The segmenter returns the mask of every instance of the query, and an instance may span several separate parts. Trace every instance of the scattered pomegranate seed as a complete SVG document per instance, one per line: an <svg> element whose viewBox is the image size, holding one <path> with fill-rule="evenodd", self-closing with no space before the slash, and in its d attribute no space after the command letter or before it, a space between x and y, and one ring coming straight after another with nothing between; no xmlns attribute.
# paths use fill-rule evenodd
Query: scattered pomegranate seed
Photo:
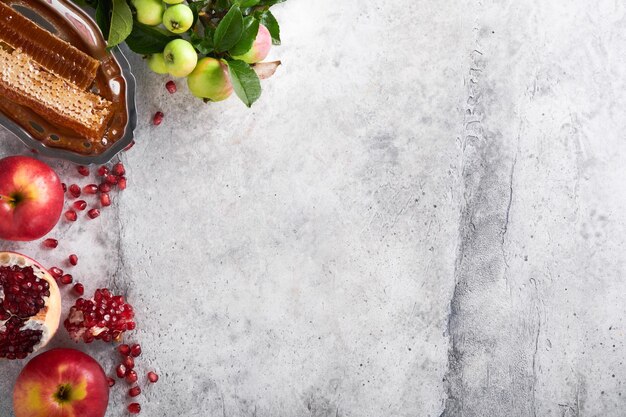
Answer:
<svg viewBox="0 0 626 417"><path fill-rule="evenodd" d="M82 165L77 167L77 170L79 174L86 177L89 176L90 172L88 168L86 166L82 166Z"/></svg>
<svg viewBox="0 0 626 417"><path fill-rule="evenodd" d="M124 365L122 364L121 364L116 367L116 374L118 377L119 378L124 378L126 375L126 369Z"/></svg>
<svg viewBox="0 0 626 417"><path fill-rule="evenodd" d="M62 185L62 188L64 193L67 192L67 185L64 183L60 184Z"/></svg>
<svg viewBox="0 0 626 417"><path fill-rule="evenodd" d="M80 197L81 193L81 191L80 187L76 184L73 184L69 186L69 191L71 195L75 198L76 198Z"/></svg>
<svg viewBox="0 0 626 417"><path fill-rule="evenodd" d="M103 207L107 207L111 205L111 201L110 197L108 193L102 193L100 196L100 202Z"/></svg>
<svg viewBox="0 0 626 417"><path fill-rule="evenodd" d="M134 322L128 322L126 326L126 330L132 331L133 330L136 328L136 323Z"/></svg>
<svg viewBox="0 0 626 417"><path fill-rule="evenodd" d="M49 269L49 273L56 279L59 279L63 274L63 270L57 267L52 267Z"/></svg>
<svg viewBox="0 0 626 417"><path fill-rule="evenodd" d="M150 383L155 383L158 381L159 377L155 372L150 371L149 373L148 371L147 377Z"/></svg>
<svg viewBox="0 0 626 417"><path fill-rule="evenodd" d="M141 390L139 386L135 386L130 389L129 389L128 393L130 397L136 397L140 395L141 394Z"/></svg>
<svg viewBox="0 0 626 417"><path fill-rule="evenodd" d="M153 124L156 126L160 125L162 123L164 116L164 115L161 111L157 111L159 112L156 112L153 118Z"/></svg>
<svg viewBox="0 0 626 417"><path fill-rule="evenodd" d="M109 172L109 170L106 166L102 165L104 166L100 166L97 171L98 176L102 177L106 176Z"/></svg>
<svg viewBox="0 0 626 417"><path fill-rule="evenodd" d="M100 192L107 193L111 191L111 185L106 182L102 182L99 186L99 190Z"/></svg>
<svg viewBox="0 0 626 417"><path fill-rule="evenodd" d="M70 264L74 266L76 266L78 262L78 258L77 255L73 254L70 254L68 258Z"/></svg>
<svg viewBox="0 0 626 417"><path fill-rule="evenodd" d="M135 142L133 139L130 144L122 150L125 151L127 151L131 149L135 144Z"/></svg>
<svg viewBox="0 0 626 417"><path fill-rule="evenodd" d="M133 357L131 356L125 356L122 362L122 363L128 370L134 369L135 365L135 362Z"/></svg>
<svg viewBox="0 0 626 417"><path fill-rule="evenodd" d="M75 211L73 210L69 210L64 213L66 220L73 222L77 220L77 215Z"/></svg>
<svg viewBox="0 0 626 417"><path fill-rule="evenodd" d="M141 355L142 351L140 344L133 344L130 348L131 356L133 357L137 357Z"/></svg>
<svg viewBox="0 0 626 417"><path fill-rule="evenodd" d="M123 356L129 356L131 351L129 345L127 344L121 344L117 349L119 353Z"/></svg>
<svg viewBox="0 0 626 417"><path fill-rule="evenodd" d="M111 174L110 174L106 176L105 180L108 184L113 185L117 184L119 180L119 177L115 175Z"/></svg>
<svg viewBox="0 0 626 417"><path fill-rule="evenodd" d="M118 182L117 187L121 190L125 190L127 187L127 181L125 177L121 177Z"/></svg>
<svg viewBox="0 0 626 417"><path fill-rule="evenodd" d="M87 205L86 201L82 200L78 200L73 203L73 207L78 210L81 211L85 209Z"/></svg>
<svg viewBox="0 0 626 417"><path fill-rule="evenodd" d="M133 370L131 369L126 372L126 381L130 384L137 382L138 378L137 373Z"/></svg>
<svg viewBox="0 0 626 417"><path fill-rule="evenodd" d="M52 249L56 248L58 246L58 242L56 239L48 238L43 241L43 245L47 248Z"/></svg>
<svg viewBox="0 0 626 417"><path fill-rule="evenodd" d="M98 190L98 186L95 184L88 184L83 187L83 191L87 194L92 194L90 195L96 194Z"/></svg>
<svg viewBox="0 0 626 417"><path fill-rule="evenodd" d="M68 285L72 283L73 282L73 278L71 274L65 274L60 278L60 282L64 285Z"/></svg>
<svg viewBox="0 0 626 417"><path fill-rule="evenodd" d="M118 176L122 176L126 173L124 165L120 162L117 162L112 168L112 173Z"/></svg>
<svg viewBox="0 0 626 417"><path fill-rule="evenodd" d="M82 296L84 293L84 285L80 283L76 283L73 287L73 290L77 295Z"/></svg>
<svg viewBox="0 0 626 417"><path fill-rule="evenodd" d="M176 83L173 81L171 80L167 82L165 86L166 86L167 91L171 94L176 93L177 89Z"/></svg>
<svg viewBox="0 0 626 417"><path fill-rule="evenodd" d="M92 219L94 219L100 216L100 212L98 209L94 208L88 211L88 217Z"/></svg>
<svg viewBox="0 0 626 417"><path fill-rule="evenodd" d="M114 386L116 382L115 379L111 378L112 377L107 377L107 379L109 387L113 387Z"/></svg>
<svg viewBox="0 0 626 417"><path fill-rule="evenodd" d="M132 414L139 414L141 410L141 407L139 403L132 403L128 405L128 411Z"/></svg>

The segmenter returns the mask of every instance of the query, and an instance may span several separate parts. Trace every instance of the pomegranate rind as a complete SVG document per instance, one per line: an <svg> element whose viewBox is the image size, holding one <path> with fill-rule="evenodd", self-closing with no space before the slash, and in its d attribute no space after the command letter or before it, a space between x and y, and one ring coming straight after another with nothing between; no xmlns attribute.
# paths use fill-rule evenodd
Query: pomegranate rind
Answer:
<svg viewBox="0 0 626 417"><path fill-rule="evenodd" d="M42 331L42 335L39 343L34 346L31 354L36 352L45 346L53 338L57 331L60 323L61 311L61 296L59 288L55 280L43 266L31 258L21 254L13 252L0 252L0 267L6 267L17 266L21 268L31 267L35 276L46 281L49 285L50 296L44 298L44 306L37 315L30 317L22 329L37 329ZM5 322L0 320L0 331ZM0 299L4 297L0 288Z"/></svg>

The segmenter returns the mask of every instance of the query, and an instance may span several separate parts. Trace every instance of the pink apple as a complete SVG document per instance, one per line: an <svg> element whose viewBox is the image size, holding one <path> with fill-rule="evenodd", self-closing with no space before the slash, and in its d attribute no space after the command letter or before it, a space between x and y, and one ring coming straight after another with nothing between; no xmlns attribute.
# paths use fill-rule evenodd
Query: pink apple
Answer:
<svg viewBox="0 0 626 417"><path fill-rule="evenodd" d="M252 64L260 62L264 60L268 55L270 51L272 44L272 40L271 35L269 31L264 25L260 25L258 33L256 38L250 50L244 54L239 56L234 56L233 58L241 60L247 63Z"/></svg>
<svg viewBox="0 0 626 417"><path fill-rule="evenodd" d="M104 417L107 408L109 399L109 387L107 378L101 366L90 356L77 350L71 349L54 349L34 357L23 369L18 377L14 388L13 403L15 417L40 417L44 416L65 417Z"/></svg>
<svg viewBox="0 0 626 417"><path fill-rule="evenodd" d="M0 160L0 239L6 240L23 241L35 240L45 235L55 226L59 219L63 208L64 195L62 186L58 176L48 165L34 158L23 156L11 156Z"/></svg>

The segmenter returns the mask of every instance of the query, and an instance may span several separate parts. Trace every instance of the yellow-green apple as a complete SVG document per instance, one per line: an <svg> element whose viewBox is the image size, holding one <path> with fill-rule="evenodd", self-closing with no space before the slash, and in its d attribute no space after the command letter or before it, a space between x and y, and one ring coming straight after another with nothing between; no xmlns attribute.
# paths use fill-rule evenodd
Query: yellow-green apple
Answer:
<svg viewBox="0 0 626 417"><path fill-rule="evenodd" d="M191 74L187 78L188 86L190 90L196 97L208 99L212 101L221 101L229 98L233 92L233 88L230 77L227 64L220 60L209 57L205 57L200 60Z"/></svg>
<svg viewBox="0 0 626 417"><path fill-rule="evenodd" d="M186 40L182 39L176 39L171 41L166 45L163 53L164 55L165 63L169 73L173 76L178 77L185 77L193 71L196 65L198 60L196 51L192 44Z"/></svg>
<svg viewBox="0 0 626 417"><path fill-rule="evenodd" d="M63 208L64 196L62 185L56 173L46 164L34 158L23 156L11 156L0 160L0 239L6 240L25 241L35 240L45 235L57 224Z"/></svg>
<svg viewBox="0 0 626 417"><path fill-rule="evenodd" d="M186 32L192 25L194 17L191 8L184 4L178 4L168 8L163 15L163 24L170 32L178 34Z"/></svg>
<svg viewBox="0 0 626 417"><path fill-rule="evenodd" d="M54 349L36 356L23 368L15 384L13 396L14 417L104 417L107 408L109 399L109 387L107 378L102 368L96 360L84 353L74 349Z"/></svg>
<svg viewBox="0 0 626 417"><path fill-rule="evenodd" d="M147 59L149 68L154 72L158 74L167 74L168 72L163 53L157 53L150 55Z"/></svg>
<svg viewBox="0 0 626 417"><path fill-rule="evenodd" d="M250 64L257 63L263 61L269 54L272 44L272 40L270 32L265 26L261 24L254 42L250 50L242 55L232 57Z"/></svg>
<svg viewBox="0 0 626 417"><path fill-rule="evenodd" d="M131 2L135 8L137 13L136 16L137 21L148 26L156 26L162 23L165 10L165 6L161 0L131 0Z"/></svg>

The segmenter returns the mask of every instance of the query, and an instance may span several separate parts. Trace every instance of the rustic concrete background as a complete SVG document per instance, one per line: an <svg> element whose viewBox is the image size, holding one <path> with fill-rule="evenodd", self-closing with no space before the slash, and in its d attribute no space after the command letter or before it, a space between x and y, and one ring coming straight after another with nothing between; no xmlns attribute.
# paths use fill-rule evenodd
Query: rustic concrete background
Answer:
<svg viewBox="0 0 626 417"><path fill-rule="evenodd" d="M149 73L139 57L132 59L138 80L140 121L135 148L121 156L129 171L129 187L98 220L63 224L51 234L63 240L56 252L43 251L37 243L19 245L0 243L0 248L18 249L52 265L73 251L82 259L75 273L91 289L107 284L127 294L139 312L139 330L130 337L145 346L141 369L157 369L163 379L142 395L143 415L156 416L526 416L624 416L624 349L626 216L626 116L626 7L617 1L440 1L404 0L385 2L291 0L275 9L283 25L284 45L272 52L286 64L264 86L264 95L251 111L235 100L218 105L204 105L190 98L183 83L172 97L163 89L164 78ZM4 363L0 368L0 416L11 416L11 385L23 363ZM127 401L120 383L112 391L109 416L123 416ZM85 348L111 370L114 356L109 346L95 345ZM26 152L9 133L0 132L2 154ZM54 163L68 182L79 179L69 164ZM163 109L166 121L159 127L150 126L150 116ZM62 330L53 345L72 345Z"/></svg>

